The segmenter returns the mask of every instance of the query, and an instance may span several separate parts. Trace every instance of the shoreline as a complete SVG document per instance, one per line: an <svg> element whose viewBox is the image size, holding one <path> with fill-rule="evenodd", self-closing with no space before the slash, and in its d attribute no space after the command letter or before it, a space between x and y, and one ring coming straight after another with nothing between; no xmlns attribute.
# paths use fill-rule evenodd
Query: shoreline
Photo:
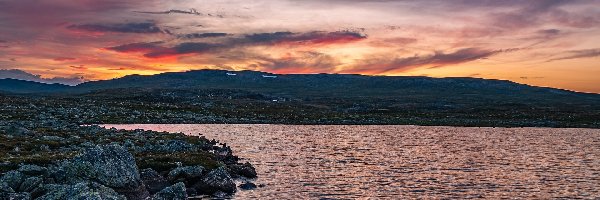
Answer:
<svg viewBox="0 0 600 200"><path fill-rule="evenodd" d="M94 125L88 126L79 126L74 123L55 121L49 125L41 125L33 121L22 122L0 122L0 173L0 198L17 199L47 199L76 198L66 191L77 190L76 194L91 198L95 197L119 199L154 199L197 196L204 195L220 198L231 196L240 188L251 189L258 187L252 182L257 176L254 167L249 163L240 163L240 158L234 155L230 147L215 140L199 136L190 136L182 134L139 130L125 130L109 129ZM236 182L242 183L239 187Z"/></svg>

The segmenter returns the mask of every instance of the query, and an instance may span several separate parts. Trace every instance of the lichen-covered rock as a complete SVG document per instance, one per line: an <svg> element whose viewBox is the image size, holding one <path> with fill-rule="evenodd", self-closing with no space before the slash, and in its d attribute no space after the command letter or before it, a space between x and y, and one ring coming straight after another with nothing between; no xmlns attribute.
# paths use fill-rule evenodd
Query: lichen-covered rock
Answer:
<svg viewBox="0 0 600 200"><path fill-rule="evenodd" d="M144 169L140 171L140 175L142 180L148 191L152 194L156 193L160 191L169 186L169 184L166 179L162 176L156 171L152 169L148 168L149 169Z"/></svg>
<svg viewBox="0 0 600 200"><path fill-rule="evenodd" d="M45 174L47 171L47 169L48 168L35 165L21 165L18 171L26 175L33 176L37 176Z"/></svg>
<svg viewBox="0 0 600 200"><path fill-rule="evenodd" d="M152 200L183 200L187 199L187 194L185 184L181 182L179 182L172 186L165 188L151 197Z"/></svg>
<svg viewBox="0 0 600 200"><path fill-rule="evenodd" d="M0 182L4 182L5 183L14 190L17 190L23 181L24 181L25 177L22 173L13 170L8 172L3 176L0 178Z"/></svg>
<svg viewBox="0 0 600 200"><path fill-rule="evenodd" d="M177 182L182 181L188 181L193 182L200 179L202 176L205 169L201 166L187 166L185 167L178 167L170 171L168 175L168 180L172 182L177 181Z"/></svg>
<svg viewBox="0 0 600 200"><path fill-rule="evenodd" d="M32 199L30 194L28 193L23 192L21 193L0 193L0 199L5 200L30 200Z"/></svg>
<svg viewBox="0 0 600 200"><path fill-rule="evenodd" d="M204 194L211 194L220 191L228 193L234 193L236 190L236 185L234 181L230 175L224 167L220 167L210 172L203 178L201 183L196 184L196 188Z"/></svg>
<svg viewBox="0 0 600 200"><path fill-rule="evenodd" d="M82 153L74 158L70 162L66 162L60 167L58 176L60 176L60 172L64 172L63 178L65 183L74 183L82 181L92 180L111 188L130 199L146 199L149 195L140 177L134 157L121 145L114 145L98 146L84 150Z"/></svg>
<svg viewBox="0 0 600 200"><path fill-rule="evenodd" d="M36 177L30 177L26 179L25 179L18 189L19 192L30 192L42 184L43 180L42 178Z"/></svg>
<svg viewBox="0 0 600 200"><path fill-rule="evenodd" d="M48 185L46 189L48 192L44 195L35 200L46 200L69 199L74 199L97 200L128 200L125 196L119 194L112 189L104 186L100 184L93 182L83 182L72 185Z"/></svg>

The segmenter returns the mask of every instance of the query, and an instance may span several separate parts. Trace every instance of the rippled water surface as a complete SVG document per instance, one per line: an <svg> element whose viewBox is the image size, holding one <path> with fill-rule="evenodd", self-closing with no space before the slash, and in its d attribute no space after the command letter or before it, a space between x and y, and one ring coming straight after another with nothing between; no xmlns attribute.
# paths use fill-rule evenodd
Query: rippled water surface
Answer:
<svg viewBox="0 0 600 200"><path fill-rule="evenodd" d="M589 199L600 198L600 130L586 129L512 128L471 128L403 126L309 126L287 125L117 125L116 128L133 129L139 128L159 131L180 132L195 135L199 134L225 142L233 148L234 153L254 164L260 177L254 182L267 185L255 190L238 192L234 198L241 199L259 198L264 199L347 199L460 198L526 198L531 199L564 198L572 199L578 197Z"/></svg>

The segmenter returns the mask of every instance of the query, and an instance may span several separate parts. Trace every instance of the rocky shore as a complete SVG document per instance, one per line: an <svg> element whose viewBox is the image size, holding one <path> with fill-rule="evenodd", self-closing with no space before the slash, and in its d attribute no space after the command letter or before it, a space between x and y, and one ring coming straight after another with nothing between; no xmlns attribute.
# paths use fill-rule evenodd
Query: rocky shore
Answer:
<svg viewBox="0 0 600 200"><path fill-rule="evenodd" d="M190 197L202 197L225 198L235 193L239 189L252 189L257 186L250 182L257 176L254 167L248 163L241 163L239 158L233 155L231 148L214 140L209 140L203 137L187 136L181 133L169 133L139 130L129 131L103 128L98 126L82 126L72 123L57 121L36 122L32 121L0 121L0 199L39 199L43 200L62 199L184 199Z"/></svg>

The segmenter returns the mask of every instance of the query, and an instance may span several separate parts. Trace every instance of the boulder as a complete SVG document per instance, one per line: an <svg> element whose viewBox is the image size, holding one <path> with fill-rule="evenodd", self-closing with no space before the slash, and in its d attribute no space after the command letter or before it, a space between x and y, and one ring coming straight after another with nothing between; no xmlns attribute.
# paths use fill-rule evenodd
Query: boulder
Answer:
<svg viewBox="0 0 600 200"><path fill-rule="evenodd" d="M17 171L21 172L23 174L31 176L36 176L43 175L47 172L47 168L35 165L21 165L19 169Z"/></svg>
<svg viewBox="0 0 600 200"><path fill-rule="evenodd" d="M148 198L149 194L140 177L134 157L123 147L119 145L107 145L105 146L96 146L85 150L69 162L63 164L62 169L66 183L74 183L83 181L92 180L111 188L130 199L143 199Z"/></svg>
<svg viewBox="0 0 600 200"><path fill-rule="evenodd" d="M148 168L149 169L144 169L140 171L140 175L142 180L148 191L152 194L156 193L160 191L169 186L169 184L166 179L162 176L156 171L152 169Z"/></svg>
<svg viewBox="0 0 600 200"><path fill-rule="evenodd" d="M32 199L30 194L28 193L23 192L21 193L1 193L0 191L0 199L13 200L30 200Z"/></svg>
<svg viewBox="0 0 600 200"><path fill-rule="evenodd" d="M72 185L48 185L46 189L48 192L44 195L35 200L45 200L68 199L78 199L117 200L128 200L125 196L119 194L112 189L104 186L100 184L93 182L83 182Z"/></svg>
<svg viewBox="0 0 600 200"><path fill-rule="evenodd" d="M257 176L256 169L249 163L247 162L243 164L233 164L228 166L232 173L238 175L248 178L256 178Z"/></svg>
<svg viewBox="0 0 600 200"><path fill-rule="evenodd" d="M215 169L210 172L203 178L201 182L195 184L194 188L199 192L203 194L212 194L218 191L229 193L234 193L237 187L234 181L228 172L224 167L220 167Z"/></svg>
<svg viewBox="0 0 600 200"><path fill-rule="evenodd" d="M4 182L0 182L0 193L12 193L16 192L7 184L9 183Z"/></svg>
<svg viewBox="0 0 600 200"><path fill-rule="evenodd" d="M242 184L239 187L244 190L252 190L257 188L257 185L251 182L246 182Z"/></svg>
<svg viewBox="0 0 600 200"><path fill-rule="evenodd" d="M168 180L172 182L186 181L188 183L195 182L201 178L205 169L201 166L188 166L184 167L178 167L170 171L168 175Z"/></svg>
<svg viewBox="0 0 600 200"><path fill-rule="evenodd" d="M179 182L172 186L165 188L154 195L153 195L151 199L154 200L186 200L187 198L187 194L185 184L181 182Z"/></svg>
<svg viewBox="0 0 600 200"><path fill-rule="evenodd" d="M42 178L36 177L30 177L26 179L25 179L18 189L19 192L30 192L32 191L42 184L43 180Z"/></svg>
<svg viewBox="0 0 600 200"><path fill-rule="evenodd" d="M22 173L13 170L6 173L5 175L0 178L0 182L5 183L11 188L14 190L17 190L23 181L24 181L25 177Z"/></svg>

